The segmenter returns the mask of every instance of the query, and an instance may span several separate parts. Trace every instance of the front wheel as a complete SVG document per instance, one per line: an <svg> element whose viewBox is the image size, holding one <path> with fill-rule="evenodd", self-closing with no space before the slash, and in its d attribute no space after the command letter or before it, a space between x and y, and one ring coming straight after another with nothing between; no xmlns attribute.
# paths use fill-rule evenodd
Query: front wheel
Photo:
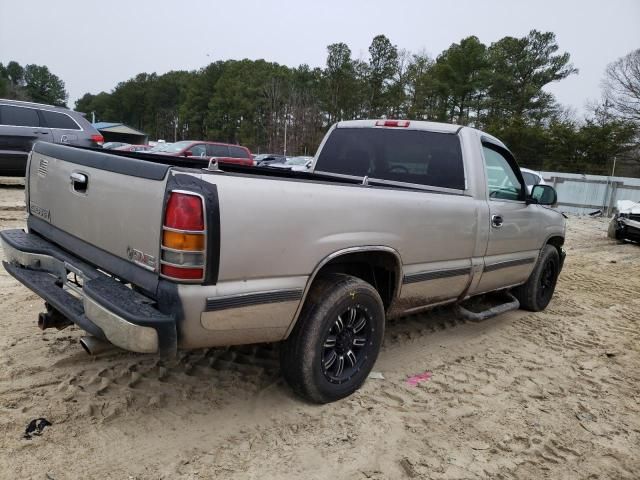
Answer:
<svg viewBox="0 0 640 480"><path fill-rule="evenodd" d="M383 303L377 291L369 284L358 278L341 274L329 274L317 279L314 283L292 333L284 343L281 352L281 369L285 379L297 394L315 403L328 403L348 396L362 385L377 359L383 337L385 315Z"/></svg>
<svg viewBox="0 0 640 480"><path fill-rule="evenodd" d="M519 301L522 308L531 311L537 312L545 309L552 298L560 271L560 257L557 249L551 245L545 245L540 255L532 273L526 283L513 289L512 293Z"/></svg>

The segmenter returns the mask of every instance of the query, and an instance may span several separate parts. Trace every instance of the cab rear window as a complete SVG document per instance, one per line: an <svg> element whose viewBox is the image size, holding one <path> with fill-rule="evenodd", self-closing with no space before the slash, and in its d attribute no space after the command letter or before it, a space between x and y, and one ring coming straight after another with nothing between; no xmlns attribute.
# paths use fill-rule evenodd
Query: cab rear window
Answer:
<svg viewBox="0 0 640 480"><path fill-rule="evenodd" d="M336 128L330 135L320 153L315 167L315 171L363 177L368 176L371 180L375 179L462 190L465 188L464 170L460 142L457 135L423 131L411 130L368 128Z"/></svg>

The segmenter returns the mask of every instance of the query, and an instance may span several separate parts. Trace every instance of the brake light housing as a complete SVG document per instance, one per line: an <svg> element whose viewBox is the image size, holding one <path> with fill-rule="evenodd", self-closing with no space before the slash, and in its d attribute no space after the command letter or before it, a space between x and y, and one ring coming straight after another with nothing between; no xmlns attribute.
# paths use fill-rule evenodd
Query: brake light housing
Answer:
<svg viewBox="0 0 640 480"><path fill-rule="evenodd" d="M186 191L175 190L170 192L165 210L161 243L161 251L160 272L163 277L173 280L185 282L202 282L205 277L206 249L206 216L204 199L201 195Z"/></svg>
<svg viewBox="0 0 640 480"><path fill-rule="evenodd" d="M90 138L92 142L96 143L98 145L102 146L104 143L104 137L100 134L92 134Z"/></svg>
<svg viewBox="0 0 640 480"><path fill-rule="evenodd" d="M409 127L411 121L407 120L378 120L375 124L376 126L389 127L397 127L404 128Z"/></svg>

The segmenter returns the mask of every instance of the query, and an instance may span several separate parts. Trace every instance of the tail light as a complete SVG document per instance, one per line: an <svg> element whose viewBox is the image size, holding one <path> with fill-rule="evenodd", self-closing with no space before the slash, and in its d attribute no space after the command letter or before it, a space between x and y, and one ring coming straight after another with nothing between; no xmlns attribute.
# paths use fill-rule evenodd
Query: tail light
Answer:
<svg viewBox="0 0 640 480"><path fill-rule="evenodd" d="M202 197L192 193L173 190L170 194L166 208L162 234L161 255L161 274L167 278L192 281L203 280L205 275L206 243L206 232L205 211Z"/></svg>
<svg viewBox="0 0 640 480"><path fill-rule="evenodd" d="M104 137L102 135L98 134L93 134L95 135L91 135L91 141L99 145L103 145L104 141Z"/></svg>
<svg viewBox="0 0 640 480"><path fill-rule="evenodd" d="M392 127L407 127L410 125L410 121L406 120L378 120L375 125L377 126Z"/></svg>

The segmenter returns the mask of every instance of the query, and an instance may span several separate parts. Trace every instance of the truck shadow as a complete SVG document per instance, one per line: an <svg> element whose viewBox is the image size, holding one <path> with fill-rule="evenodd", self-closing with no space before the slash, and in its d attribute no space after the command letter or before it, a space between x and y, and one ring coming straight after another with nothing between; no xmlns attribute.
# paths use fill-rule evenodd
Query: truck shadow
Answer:
<svg viewBox="0 0 640 480"><path fill-rule="evenodd" d="M177 411L202 411L219 409L242 402L262 411L283 402L293 405L300 402L281 377L279 362L280 344L263 344L205 349L179 352L177 358L169 361L153 356L130 353L116 349L88 358L77 343L78 330L72 327L72 331L58 342L62 348L56 352L58 358L53 364L56 380L44 387L53 397L66 403L69 416L79 418L89 416L101 421L109 421L123 416L160 410ZM433 334L445 330L455 330L467 322L457 317L452 308L440 308L429 312L388 321L382 355L385 351L410 342L421 341Z"/></svg>

